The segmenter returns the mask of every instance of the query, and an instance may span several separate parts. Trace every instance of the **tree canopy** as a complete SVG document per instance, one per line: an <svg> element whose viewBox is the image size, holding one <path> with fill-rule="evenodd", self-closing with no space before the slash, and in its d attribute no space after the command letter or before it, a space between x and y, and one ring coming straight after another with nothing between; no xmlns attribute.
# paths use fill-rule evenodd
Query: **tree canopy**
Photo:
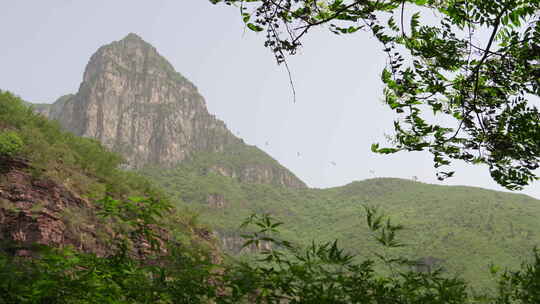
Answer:
<svg viewBox="0 0 540 304"><path fill-rule="evenodd" d="M484 164L488 166L492 178L507 189L518 190L538 179L538 169L540 165L540 113L538 109L540 90L540 0L265 0L210 0L213 4L222 3L238 7L243 21L251 31L266 33L265 46L273 52L278 63L286 63L287 56L294 55L312 28L325 27L337 35L369 32L381 43L381 49L387 57L387 64L381 74L384 85L385 103L398 114L394 124L395 131L389 147L381 147L375 143L371 147L374 152L386 154L401 151L429 151L433 156L438 178L442 180L455 174L449 167L453 160L462 160L470 164ZM436 22L427 21L422 15L428 12L437 16Z"/></svg>

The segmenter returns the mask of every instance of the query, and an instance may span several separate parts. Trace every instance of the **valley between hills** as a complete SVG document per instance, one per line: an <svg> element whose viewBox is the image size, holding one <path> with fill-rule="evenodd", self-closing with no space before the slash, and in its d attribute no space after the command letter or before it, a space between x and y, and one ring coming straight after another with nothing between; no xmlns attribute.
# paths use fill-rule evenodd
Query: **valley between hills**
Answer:
<svg viewBox="0 0 540 304"><path fill-rule="evenodd" d="M395 253L414 260L432 259L449 274L461 276L478 288L493 286L488 270L492 263L501 267L516 268L530 256L540 237L540 201L527 196L464 186L442 186L395 178L378 178L353 182L344 186L325 189L313 189L259 148L247 144L228 129L225 123L207 111L204 99L198 92L196 86L183 76L153 47L135 34L130 34L123 39L102 47L91 57L78 92L64 96L51 104L26 104L35 112L73 134L73 138L85 137L77 144L61 143L62 149L98 149L97 143L122 156L121 171L113 173L83 166L65 167L66 163L42 164L50 159L39 160L38 151L27 152L59 186L59 194L67 188L83 198L71 212L77 218L88 212L83 210L94 198L109 192L114 179L134 181L116 194L120 197L140 192L142 186L161 190L178 211L180 225L171 220L170 226L181 226L184 237L234 255L251 255L252 250L242 251L241 222L253 213L269 213L282 222L282 237L302 246L309 246L312 241L325 242L337 239L340 245L360 258L372 258L378 250L366 226L364 206L375 206L406 228L397 236L406 245ZM71 221L55 221L60 239L34 237L40 242L59 245L71 238L70 244L86 250L101 252L105 250L98 234L106 234L109 228L104 223L99 229L91 227L91 215L78 227ZM13 195L5 194L2 201L3 210L16 203ZM18 171L8 181L30 177ZM140 181L138 177L126 177L136 173L146 177L150 184ZM88 154L83 160L91 164L92 155ZM45 130L37 136L44 138L48 136ZM4 183L3 193L9 192L9 187ZM45 205L45 209L65 208ZM87 241L80 241L81 235L86 235ZM6 239L15 234L3 233ZM71 173L58 171L55 166ZM85 174L76 173L81 167Z"/></svg>

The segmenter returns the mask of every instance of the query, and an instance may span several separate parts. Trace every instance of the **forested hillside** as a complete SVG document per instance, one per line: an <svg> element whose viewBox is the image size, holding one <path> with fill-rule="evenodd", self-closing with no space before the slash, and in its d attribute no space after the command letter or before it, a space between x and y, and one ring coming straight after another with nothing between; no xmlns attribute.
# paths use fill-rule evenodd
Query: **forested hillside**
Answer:
<svg viewBox="0 0 540 304"><path fill-rule="evenodd" d="M400 235L400 240L408 245L398 252L414 260L430 257L436 258L449 273L461 276L478 286L489 286L492 281L488 270L491 263L503 267L516 267L529 256L540 237L540 201L527 196L463 186L441 186L400 179L380 178L350 183L346 186L326 189L292 189L270 185L248 184L204 170L208 158L202 157L170 170L146 169L141 172L178 201L191 204L192 209L200 213L200 220L217 229L225 248L232 252L239 252L242 244L239 222L253 213L269 213L284 222L282 234L285 238L307 247L313 240L320 242L339 240L342 247L362 257L373 257L374 243L370 241L370 233L366 224L364 206L376 206L389 215L396 222L404 225L406 229ZM249 161L245 154L243 160Z"/></svg>

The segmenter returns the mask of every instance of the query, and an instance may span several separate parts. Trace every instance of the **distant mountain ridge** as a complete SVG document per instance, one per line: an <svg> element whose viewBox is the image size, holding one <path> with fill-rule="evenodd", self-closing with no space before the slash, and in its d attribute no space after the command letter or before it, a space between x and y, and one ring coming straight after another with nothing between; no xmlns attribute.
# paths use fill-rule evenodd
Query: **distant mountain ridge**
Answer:
<svg viewBox="0 0 540 304"><path fill-rule="evenodd" d="M76 135L95 138L112 150L124 156L128 167L140 169L146 166L171 167L199 153L220 153L229 154L241 151L256 150L257 162L250 162L250 156L244 153L246 163L235 167L225 166L219 162L209 164L209 169L225 175L237 178L244 182L267 183L296 188L307 187L301 180L262 151L254 147L250 147L230 132L224 122L209 113L204 100L192 83L176 71L169 62L158 53L156 49L132 32L123 39L101 47L90 59L85 71L79 90L76 94L63 96L50 106L39 104L34 109L51 119L59 121L62 126Z"/></svg>

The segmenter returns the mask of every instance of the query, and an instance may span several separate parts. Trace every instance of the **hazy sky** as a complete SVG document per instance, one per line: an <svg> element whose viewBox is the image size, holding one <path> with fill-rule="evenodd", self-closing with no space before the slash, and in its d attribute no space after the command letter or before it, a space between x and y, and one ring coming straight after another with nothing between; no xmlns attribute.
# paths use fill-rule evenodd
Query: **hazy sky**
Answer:
<svg viewBox="0 0 540 304"><path fill-rule="evenodd" d="M381 103L382 90L380 75L385 59L380 47L367 33L360 32L351 36L341 37L322 31L315 33L305 42L303 50L289 61L297 92L297 102L293 103L292 95L285 69L276 65L270 52L262 46L263 36L244 30L236 9L224 6L213 6L206 0L101 0L85 1L63 0L34 1L26 0L7 0L0 3L0 88L9 90L32 102L52 102L61 95L77 92L86 63L99 46L122 38L132 31L153 45L178 71L195 83L206 100L210 112L226 122L230 129L249 144L256 145L270 154L312 187L332 187L375 176L409 178L416 176L422 182L437 183L430 155L426 153L401 153L390 156L375 155L369 150L372 142L385 142L384 133L391 134L394 114ZM502 190L491 179L485 167L473 167L456 163L457 176L442 183L476 186ZM540 198L540 182L525 189L524 193Z"/></svg>

